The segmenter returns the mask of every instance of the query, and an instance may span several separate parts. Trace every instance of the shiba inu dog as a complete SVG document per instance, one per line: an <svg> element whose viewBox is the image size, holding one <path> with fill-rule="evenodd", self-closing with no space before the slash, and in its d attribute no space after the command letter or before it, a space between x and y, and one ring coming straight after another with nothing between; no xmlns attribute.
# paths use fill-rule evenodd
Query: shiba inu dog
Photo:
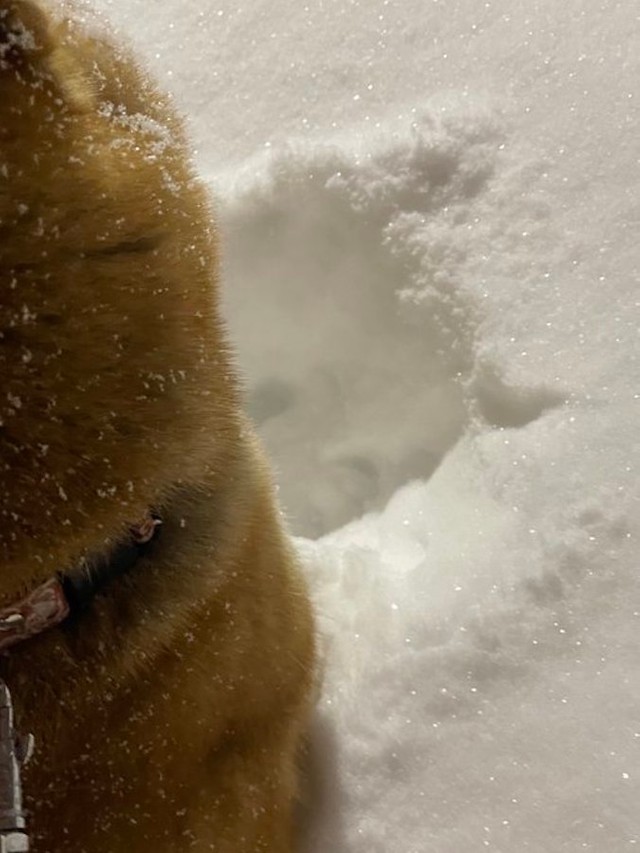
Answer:
<svg viewBox="0 0 640 853"><path fill-rule="evenodd" d="M182 126L169 104L125 51L32 0L0 0L0 651L0 675L12 691L18 726L36 735L36 753L22 775L35 853L168 853L187 850L226 853L289 853L298 748L307 722L314 679L314 630L307 593L275 506L269 472L251 428L241 412L238 385L216 305L216 238L207 197L190 168Z"/></svg>

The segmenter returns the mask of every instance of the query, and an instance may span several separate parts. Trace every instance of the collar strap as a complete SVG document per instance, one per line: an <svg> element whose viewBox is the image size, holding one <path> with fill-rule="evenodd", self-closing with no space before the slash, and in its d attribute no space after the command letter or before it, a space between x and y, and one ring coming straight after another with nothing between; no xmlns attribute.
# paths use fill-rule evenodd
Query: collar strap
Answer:
<svg viewBox="0 0 640 853"><path fill-rule="evenodd" d="M149 511L141 523L131 526L129 538L117 544L110 552L85 559L77 570L69 574L59 573L41 584L24 598L13 604L0 610L0 653L63 622L87 609L94 597L111 581L126 574L147 553L158 534L162 521L155 512Z"/></svg>

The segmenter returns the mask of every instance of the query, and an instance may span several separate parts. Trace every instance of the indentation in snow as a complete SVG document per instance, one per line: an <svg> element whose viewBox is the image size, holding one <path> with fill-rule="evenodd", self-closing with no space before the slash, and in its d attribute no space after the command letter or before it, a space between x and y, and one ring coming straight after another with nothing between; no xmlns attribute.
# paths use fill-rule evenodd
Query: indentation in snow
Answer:
<svg viewBox="0 0 640 853"><path fill-rule="evenodd" d="M337 146L283 148L264 161L252 163L224 195L226 305L248 380L250 408L277 466L282 499L296 532L314 537L382 505L398 487L413 477L428 478L460 436L470 415L468 379L474 365L474 341L479 315L476 295L467 287L463 268L486 234L476 221L489 193L500 152L501 128L492 114L442 118L428 112L402 137L381 140L369 154ZM485 386L483 394L488 401L492 391Z"/></svg>

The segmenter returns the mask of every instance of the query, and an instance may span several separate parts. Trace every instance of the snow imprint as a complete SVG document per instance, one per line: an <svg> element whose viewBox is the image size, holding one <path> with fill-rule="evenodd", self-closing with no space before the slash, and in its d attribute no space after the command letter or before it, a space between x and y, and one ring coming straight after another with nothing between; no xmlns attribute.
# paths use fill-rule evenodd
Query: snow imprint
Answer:
<svg viewBox="0 0 640 853"><path fill-rule="evenodd" d="M428 111L399 140L380 140L366 156L340 147L286 147L271 155L257 170L253 163L224 198L226 308L249 382L249 408L276 463L283 504L297 533L316 537L384 504L398 487L414 477L429 478L477 413L496 424L527 423L561 398L508 387L498 378L489 383L490 366L478 368L475 344L482 313L468 268L492 237L490 226L476 226L491 205L492 179L501 166L502 131L494 116L484 113L444 118Z"/></svg>

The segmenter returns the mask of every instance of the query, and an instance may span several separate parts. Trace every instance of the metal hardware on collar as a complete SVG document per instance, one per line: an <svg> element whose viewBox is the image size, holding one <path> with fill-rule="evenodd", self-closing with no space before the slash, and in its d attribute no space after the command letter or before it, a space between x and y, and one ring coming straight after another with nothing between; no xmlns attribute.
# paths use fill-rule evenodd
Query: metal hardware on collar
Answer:
<svg viewBox="0 0 640 853"><path fill-rule="evenodd" d="M23 614L15 612L10 614L5 617L0 617L0 632L14 630L19 625L23 625L25 618Z"/></svg>
<svg viewBox="0 0 640 853"><path fill-rule="evenodd" d="M0 853L24 853L29 851L29 841L27 836L22 833L14 833L8 836L0 836Z"/></svg>
<svg viewBox="0 0 640 853"><path fill-rule="evenodd" d="M149 543L155 536L157 532L157 528L162 525L162 520L156 513L149 511L140 523L131 526L130 531L135 544L142 545Z"/></svg>
<svg viewBox="0 0 640 853"><path fill-rule="evenodd" d="M10 692L4 682L0 680L0 853L22 853L29 850L29 841L26 829L26 821L22 806L22 795L20 775L21 752L13 725L13 709ZM33 739L31 735L28 739L31 752L33 748ZM23 754L27 756L29 752L28 748Z"/></svg>
<svg viewBox="0 0 640 853"><path fill-rule="evenodd" d="M99 555L86 559L75 573L56 575L39 586L24 598L10 606L0 610L0 654L13 646L60 624L70 616L83 611L95 596L108 582L125 574L149 549L162 522L158 515L150 510L139 524L130 526L130 540L119 543L106 555ZM34 736L19 737L14 731L11 695L6 684L0 678L0 853L29 853L29 843L22 803L20 767L28 762L34 747Z"/></svg>
<svg viewBox="0 0 640 853"><path fill-rule="evenodd" d="M5 836L0 836L0 853L28 853L29 849L29 841L27 836L23 833L12 833L11 835Z"/></svg>

